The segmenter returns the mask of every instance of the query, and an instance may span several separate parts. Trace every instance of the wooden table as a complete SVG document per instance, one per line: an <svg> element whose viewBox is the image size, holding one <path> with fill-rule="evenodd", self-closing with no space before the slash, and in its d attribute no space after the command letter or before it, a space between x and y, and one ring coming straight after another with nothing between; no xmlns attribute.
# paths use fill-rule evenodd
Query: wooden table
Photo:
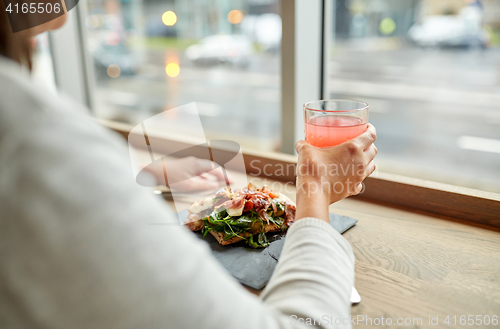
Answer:
<svg viewBox="0 0 500 329"><path fill-rule="evenodd" d="M352 316L360 320L358 327L387 327L387 318L392 319L392 327L417 328L429 328L429 316L434 319L438 316L439 327L499 328L500 326L460 325L460 317L473 315L476 322L476 315L500 316L500 232L488 228L431 216L348 198L331 206L331 212L352 217L359 220L358 224L343 235L351 243L356 259L355 271L356 275L355 285L362 298L361 303L352 307ZM295 189L291 184L285 186L274 181L266 181L260 178L248 177L250 181L258 185L266 183L295 199ZM187 207L189 203L187 199L185 203L177 203L178 212ZM375 325L383 316L385 325ZM403 321L403 325L396 325L397 320ZM244 177L238 176L236 180L241 182ZM444 323L448 315L449 324ZM372 326L367 318L372 318Z"/></svg>
<svg viewBox="0 0 500 329"><path fill-rule="evenodd" d="M460 316L477 315L500 315L500 233L484 228L472 226L468 224L447 220L355 200L347 199L334 205L330 211L340 214L350 216L359 220L358 224L343 235L352 245L356 258L356 286L362 298L362 302L352 308L352 314L368 316L372 318L423 318L423 325L417 326L428 328L429 315L433 318L439 315L439 327L465 327L460 324ZM450 325L443 323L449 315ZM482 327L475 325L466 327L473 328ZM456 315L457 323L452 318ZM491 325L483 327L500 327Z"/></svg>

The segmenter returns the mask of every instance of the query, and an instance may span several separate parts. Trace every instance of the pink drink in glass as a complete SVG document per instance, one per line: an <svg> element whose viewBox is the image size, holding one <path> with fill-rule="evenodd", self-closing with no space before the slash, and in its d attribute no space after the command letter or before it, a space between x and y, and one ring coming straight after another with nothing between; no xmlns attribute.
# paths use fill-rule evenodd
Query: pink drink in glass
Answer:
<svg viewBox="0 0 500 329"><path fill-rule="evenodd" d="M338 145L354 138L366 131L368 120L368 104L357 101L336 99L338 100L324 100L309 102L304 104L305 126L305 137L307 142L316 147L328 147Z"/></svg>
<svg viewBox="0 0 500 329"><path fill-rule="evenodd" d="M305 126L306 141L312 145L318 147L325 147L338 145L346 141L353 139L363 133L367 128L367 124L363 123L361 119L355 117L341 116L325 116L321 117L313 117Z"/></svg>

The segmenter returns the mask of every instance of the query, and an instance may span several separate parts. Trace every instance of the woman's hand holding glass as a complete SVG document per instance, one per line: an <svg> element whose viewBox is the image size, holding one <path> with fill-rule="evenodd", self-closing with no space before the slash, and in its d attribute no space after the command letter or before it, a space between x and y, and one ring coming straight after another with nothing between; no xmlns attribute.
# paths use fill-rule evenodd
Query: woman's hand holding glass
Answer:
<svg viewBox="0 0 500 329"><path fill-rule="evenodd" d="M348 196L359 194L363 190L362 181L373 173L376 167L373 160L377 153L377 147L373 144L376 139L376 131L374 125L368 124L367 130L363 134L337 146L322 148L315 147L304 141L297 142L296 149L299 154L297 168L297 219L304 217L316 217L329 222L328 205L343 199Z"/></svg>

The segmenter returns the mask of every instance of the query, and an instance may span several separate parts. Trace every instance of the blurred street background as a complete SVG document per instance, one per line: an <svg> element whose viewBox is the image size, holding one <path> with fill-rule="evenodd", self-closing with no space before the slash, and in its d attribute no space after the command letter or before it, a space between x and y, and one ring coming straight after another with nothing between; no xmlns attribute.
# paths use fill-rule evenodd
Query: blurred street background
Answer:
<svg viewBox="0 0 500 329"><path fill-rule="evenodd" d="M325 74L330 98L346 98L367 101L370 105L370 120L378 129L379 168L384 171L492 191L500 192L500 0L335 0L331 29L333 37L328 47L329 59ZM135 124L153 115L179 105L196 102L208 139L225 138L235 140L248 149L279 151L280 146L281 114L280 65L281 21L278 0L88 0L82 3L86 8L87 46L94 62L96 112L99 117ZM166 126L171 132L186 133L185 124L165 113Z"/></svg>

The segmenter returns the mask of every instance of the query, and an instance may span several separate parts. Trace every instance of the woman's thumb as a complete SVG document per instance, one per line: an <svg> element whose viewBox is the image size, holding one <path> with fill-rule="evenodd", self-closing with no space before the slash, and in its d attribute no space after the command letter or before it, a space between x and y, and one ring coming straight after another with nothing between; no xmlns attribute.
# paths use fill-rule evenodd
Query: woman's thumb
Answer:
<svg viewBox="0 0 500 329"><path fill-rule="evenodd" d="M295 145L295 150L296 148L297 153L300 153L300 149L301 150L303 146L308 144L307 142L303 140L299 140Z"/></svg>

